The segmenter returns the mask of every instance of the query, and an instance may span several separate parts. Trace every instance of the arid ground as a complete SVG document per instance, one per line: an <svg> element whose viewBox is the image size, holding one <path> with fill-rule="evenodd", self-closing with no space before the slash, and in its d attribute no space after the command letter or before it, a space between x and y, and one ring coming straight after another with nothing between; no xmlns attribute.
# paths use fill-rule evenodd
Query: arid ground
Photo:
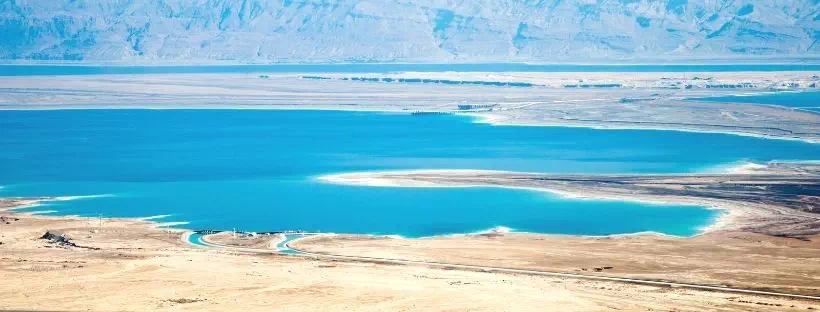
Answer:
<svg viewBox="0 0 820 312"><path fill-rule="evenodd" d="M46 216L16 212L12 209L52 198L0 198L0 310L89 311L226 311L570 311L807 311L820 309L820 175L817 164L773 163L742 168L723 174L675 175L548 175L529 173L472 171L370 172L324 177L328 182L365 185L461 187L477 185L536 189L579 197L704 205L727 212L715 224L696 237L672 237L651 233L617 236L589 237L496 232L417 239L355 235L315 235L289 244L303 255L280 255L274 247L281 235L246 236L221 233L205 236L203 240L222 247L193 246L185 240L189 233L145 220ZM0 77L0 109L145 108L224 108L368 110L372 111L460 113L478 116L488 123L572 126L604 128L647 128L715 132L820 142L820 114L777 106L707 103L685 98L790 89L815 90L818 78L810 72L782 73L654 73L621 75L612 73L492 74L417 73L385 74L377 77L530 82L539 86L527 88L429 84L372 83L348 80L352 75L328 74L320 80L294 75L245 74L90 76ZM458 105L475 105L461 110Z"/></svg>

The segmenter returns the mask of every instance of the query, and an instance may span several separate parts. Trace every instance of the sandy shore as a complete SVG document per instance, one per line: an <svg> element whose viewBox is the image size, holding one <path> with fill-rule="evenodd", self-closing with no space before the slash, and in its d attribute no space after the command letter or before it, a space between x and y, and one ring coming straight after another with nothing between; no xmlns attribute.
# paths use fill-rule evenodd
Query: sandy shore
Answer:
<svg viewBox="0 0 820 312"><path fill-rule="evenodd" d="M784 129L752 126L739 126L690 122L679 122L640 120L635 120L624 118L616 120L610 119L576 119L572 118L556 119L537 119L544 116L536 114L518 116L509 113L487 112L461 114L475 118L478 123L484 123L499 126L531 126L589 128L603 130L666 130L699 133L710 133L729 134L748 137L797 141L809 143L820 143L817 133L794 134L794 131ZM693 104L682 104L687 107Z"/></svg>
<svg viewBox="0 0 820 312"><path fill-rule="evenodd" d="M575 279L442 268L250 253L229 249L192 247L182 241L178 230L160 229L151 221L126 219L90 219L66 217L36 216L11 212L8 208L35 203L31 200L3 199L0 203L0 214L3 218L0 270L4 280L0 285L0 303L6 309L76 311L142 311L146 309L165 311L191 310L220 311L228 310L265 311L274 306L283 311L347 310L360 311L407 310L436 311L542 311L545 306L557 309L582 311L629 310L656 310L803 311L820 308L816 301ZM602 274L621 275L631 267L642 268L646 277L667 270L672 278L688 271L693 277L710 276L700 270L682 271L674 248L694 253L697 263L707 262L698 253L713 254L711 249L699 250L705 244L719 241L678 240L647 235L617 238L585 238L586 244L576 245L572 237L540 235L506 234L414 240L354 236L320 237L298 241L298 247L327 252L343 247L349 253L391 255L412 258L437 257L458 262L541 267L556 256L567 257L563 265L574 269L584 265L591 273L600 265L615 267ZM806 261L802 265L782 266L784 259L765 268L776 271L762 275L761 288L781 283L780 289L809 293L818 266L810 256L817 243L767 237L727 237L724 242L756 244L758 249L742 249L737 252L756 251L755 255L781 250L777 258L787 256ZM212 241L240 246L264 248L276 237L255 238L245 242L223 234L210 237ZM640 262L652 256L624 250L625 244L640 244L647 250L656 245L655 255L668 253L652 263L676 260L663 266ZM66 234L77 247L63 247L39 238L46 232ZM726 265L730 255L714 254L713 266ZM738 280L764 270L759 268L739 275ZM789 284L790 277L803 278L802 284ZM640 258L624 263L627 253ZM774 282L767 282L777 271L781 274ZM583 257L587 262L568 263ZM551 255L538 251L552 250Z"/></svg>
<svg viewBox="0 0 820 312"><path fill-rule="evenodd" d="M569 198L644 202L658 204L677 204L696 205L725 211L715 223L703 229L703 233L718 231L742 231L789 237L806 237L820 234L820 199L814 191L820 180L820 163L780 163L758 164L747 163L724 169L726 173L642 175L552 175L535 173L477 170L420 170L342 173L318 177L319 182L378 187L479 187L484 186L514 188L548 192Z"/></svg>
<svg viewBox="0 0 820 312"><path fill-rule="evenodd" d="M815 191L820 180L820 165L813 163L773 163L763 164L743 163L712 174L664 175L551 175L535 173L471 170L423 170L346 173L318 177L323 182L378 187L506 187L549 192L572 198L637 201L662 204L691 204L727 211L716 222L694 237L688 238L646 233L600 237L589 237L496 232L491 231L484 234L434 237L419 239L376 238L354 236L309 238L293 244L298 248L313 252L340 255L363 255L376 258L393 258L438 262L475 264L565 272L585 272L596 271L613 276L694 282L705 284L779 290L807 294L820 294L820 258L810 255L820 252L820 199Z"/></svg>
<svg viewBox="0 0 820 312"><path fill-rule="evenodd" d="M491 233L475 235L434 237L419 239L350 236L314 237L297 241L291 245L298 249L323 254L361 256L377 258L404 259L418 261L452 263L617 277L680 282L750 289L768 290L817 296L820 292L818 274L818 260L811 255L820 251L816 235L807 241L773 237L760 234L729 231L715 231L693 238L681 238L650 234L597 237L588 237L518 233Z"/></svg>
<svg viewBox="0 0 820 312"><path fill-rule="evenodd" d="M820 311L818 301L591 280L346 259L283 256L270 252L280 236L238 237L224 233L206 236L204 240L227 248L193 247L181 239L183 231L164 229L150 219L93 219L36 215L9 209L35 205L46 198L0 199L0 309L80 311L208 310L357 311L541 311L545 308L580 311L635 310ZM785 194L783 187L817 185L817 170L805 167L747 165L728 172L693 176L574 176L548 177L532 173L473 171L434 171L355 173L322 177L326 182L376 186L450 187L483 186L526 188L580 198L624 200L701 205L727 211L719 221L692 239L651 234L591 237L492 232L479 234L410 239L356 235L317 236L293 242L293 247L314 253L428 261L672 281L820 296L820 224L817 194ZM815 80L813 73L792 72L786 73L705 73L683 77L662 73L629 74L601 73L502 74L406 73L390 76L535 82L539 88L522 88L368 83L338 80L307 80L295 75L149 75L46 77L0 77L0 109L137 108L208 108L317 109L395 112L430 111L455 112L459 104L489 104L493 110L467 112L504 125L551 125L602 128L646 128L725 133L820 142L820 115L780 107L686 101L686 97L769 91L797 81L804 89ZM624 84L624 88L567 89L569 84ZM742 90L705 88L707 83L745 85ZM71 244L56 240L64 234Z"/></svg>
<svg viewBox="0 0 820 312"><path fill-rule="evenodd" d="M684 197L665 197L642 194L627 194L587 189L579 189L571 187L555 185L546 186L532 185L524 185L517 183L507 183L498 180L492 181L483 180L482 176L494 179L508 175L537 177L541 174L502 171L482 170L437 170L413 170L347 173L327 175L318 177L318 181L336 184L375 187L444 188L463 187L494 187L520 189L549 193L570 199L578 199L628 201L642 203L662 205L669 204L701 206L710 209L718 209L725 211L713 223L702 229L701 234L722 230L736 230L743 224L751 224L756 217L773 217L773 212L767 209L761 209L749 208L746 204L742 204L713 199L703 199ZM459 181L460 177L469 181Z"/></svg>

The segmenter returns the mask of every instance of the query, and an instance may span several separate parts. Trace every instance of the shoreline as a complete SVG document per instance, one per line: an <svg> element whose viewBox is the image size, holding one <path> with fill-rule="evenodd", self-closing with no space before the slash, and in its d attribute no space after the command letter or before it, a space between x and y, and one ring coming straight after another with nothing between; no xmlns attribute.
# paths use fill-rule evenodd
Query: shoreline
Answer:
<svg viewBox="0 0 820 312"><path fill-rule="evenodd" d="M519 232L501 225L475 232L416 237L386 235L326 233L289 240L290 234L231 235L227 233L193 232L188 221L162 222L195 216L164 214L123 218L48 214L44 203L120 195L116 194L44 197L0 197L0 274L7 283L0 283L2 307L14 310L192 310L325 310L434 311L443 310L528 310L546 306L561 310L716 310L802 311L820 308L820 195L811 192L820 188L820 165L797 161L792 164L740 162L683 174L550 175L545 173L477 170L428 170L349 172L305 177L323 183L350 183L363 187L499 187L541 192L573 200L605 200L661 205L689 205L720 211L692 237L650 232L596 235ZM211 109L322 110L406 114L412 111L450 111L458 104L495 103L510 93L509 101L497 103L501 111L455 115L506 116L510 126L576 127L569 123L561 126L560 111L576 109L576 119L613 119L587 122L578 128L700 132L820 143L816 117L769 108L741 108L716 111L701 111L704 130L717 121L740 118L726 124L742 131L744 126L760 134L666 128L606 127L635 116L651 121L659 111L676 123L683 110L695 112L706 109L697 103L675 111L673 98L648 94L685 92L656 89L612 91L615 96L653 97L649 101L629 104L624 114L611 114L622 106L614 95L606 105L578 102L555 104L547 101L524 108L527 99L567 96L576 90L540 91L464 88L450 96L432 97L448 87L355 85L342 82L320 85L292 80L262 79L253 75L240 79L226 75L226 79L173 77L128 81L103 76L32 79L25 85L9 86L0 109L36 110L95 109L135 109L126 103L142 103L146 110ZM243 205L235 198L227 197L222 215L232 216L231 206ZM289 225L288 215L274 208L274 216ZM290 258L280 245L306 254ZM806 139L776 136L797 132ZM514 124L516 120L531 121L535 124ZM763 124L779 128L754 128ZM757 120L746 113L764 116ZM599 116L581 111L602 112Z"/></svg>
<svg viewBox="0 0 820 312"><path fill-rule="evenodd" d="M4 212L10 215L44 218L56 220L83 220L126 221L141 222L152 225L155 229L170 230L182 233L193 233L203 230L222 232L229 231L225 229L195 229L175 226L191 224L189 221L162 222L157 220L172 215L162 215L143 217L89 217L85 216L52 214L60 211L56 210L36 211L18 211L22 209L35 208L43 202L72 200L67 199L44 197L0 197L0 204L3 201L17 203L7 207L0 206L0 213ZM410 240L443 238L452 237L465 237L492 234L515 234L545 236L588 237L592 238L655 235L687 239L711 232L699 228L698 233L688 236L681 236L652 231L646 231L600 235L549 233L522 231L517 231L512 228L502 225L498 225L486 229L462 233L448 233L435 235L412 237L394 234L354 233L320 232L309 233L326 236L356 236L360 237L405 239ZM524 188L497 186L474 185L476 186L436 186L441 188L468 187L496 187L516 189L523 189L532 191L559 194L549 190L534 188ZM712 226L729 213L723 213L703 228L708 228ZM708 207L693 203L679 205L688 205L701 207L710 210L725 210L719 207ZM608 200L588 197L575 197L571 199L586 200ZM668 203L646 201L641 203L657 205L663 205ZM425 186L395 186L399 187L427 187ZM247 233L242 230L236 233ZM189 244L193 246L202 246L195 244Z"/></svg>
<svg viewBox="0 0 820 312"><path fill-rule="evenodd" d="M758 180L775 185L785 182L766 182L770 179L789 181L793 178L797 181L788 183L814 183L810 174L788 172L796 166L815 166L814 163L772 163L765 165L747 163L726 169L727 173L697 174L591 175L554 175L535 173L486 170L427 170L351 172L319 176L315 180L326 183L375 187L494 187L520 189L550 193L568 199L618 201L663 205L692 205L706 209L723 211L711 223L699 229L698 233L688 237L693 237L724 230L761 230L774 228L783 235L802 235L796 233L820 233L811 222L820 221L820 216L788 206L797 202L758 202L741 196L734 198L723 195L706 193L702 195L682 193L677 194L675 180L681 180L682 185L688 185L684 180L715 179L715 182L706 182L705 186L721 184L722 179ZM606 181L611 178L613 182L622 179L626 181L639 180L625 186L620 184L608 185L586 184L586 181ZM804 219L801 226L785 226L787 218ZM660 192L652 185L662 182L669 186L669 190ZM549 181L550 176L555 176L557 182Z"/></svg>
<svg viewBox="0 0 820 312"><path fill-rule="evenodd" d="M818 80L812 71L785 72L713 72L681 77L680 73L658 72L616 73L570 72L553 73L521 72L451 72L327 73L329 80L303 79L299 71L292 73L273 73L265 75L219 73L143 74L55 76L36 82L23 76L0 76L7 92L0 100L0 110L18 111L37 110L144 109L148 110L237 109L374 112L407 114L414 111L445 112L474 118L473 122L504 126L548 126L577 128L670 131L697 133L714 133L771 139L800 141L815 144L820 143L820 116L814 112L785 107L754 104L722 103L718 105L690 99L766 93L782 89L778 92L816 92ZM537 84L543 87L524 88L466 85L391 83L400 77L417 77L434 79L513 81ZM363 75L390 79L390 83L344 80ZM591 85L617 84L623 87L567 88L580 82ZM461 104L476 105L476 109L459 109ZM742 86L735 88L716 87L725 85Z"/></svg>
<svg viewBox="0 0 820 312"><path fill-rule="evenodd" d="M345 233L325 232L310 233L324 237L339 237L384 238L406 240L422 240L456 238L463 237L467 238L487 235L504 234L543 237L608 238L654 236L682 239L692 239L696 237L726 230L737 230L730 228L723 228L732 223L731 214L733 210L721 207L709 207L695 203L683 204L702 207L705 209L725 211L706 226L698 230L698 233L688 236L673 235L655 231L643 231L628 233L619 233L603 235L597 235L546 233L525 231L517 231L512 228L502 225L492 227L487 229L464 233L454 233L414 237L410 237L394 234ZM124 221L142 223L155 229L169 231L181 234L180 239L188 245L195 247L224 248L230 246L224 246L202 239L203 244L191 243L188 238L198 230L188 228L168 227L166 223L155 221L149 217L105 217L99 218L74 215L56 215L33 212L23 212L15 210L35 207L41 202L53 201L55 199L43 198L7 197L0 197L0 204L4 201L20 204L8 206L0 206L0 213L4 212L12 216L22 216L53 220L88 221L102 220L103 222L118 221ZM532 188L527 190L541 192L552 192L544 189ZM189 224L184 222L172 222L171 226ZM646 202L650 204L663 205L668 203L654 202ZM227 230L215 229L216 233L227 232ZM270 252L281 253L279 250L273 249ZM478 185L473 187L494 187L490 186ZM399 186L403 187L425 187L423 186ZM459 186L439 186L443 187L461 187ZM591 200L600 200L595 198L587 198Z"/></svg>
<svg viewBox="0 0 820 312"><path fill-rule="evenodd" d="M154 220L166 216L132 217L93 217L74 215L68 215L50 214L51 212L60 212L56 210L50 210L48 214L40 211L19 211L22 209L27 209L37 207L45 202L74 200L79 197L89 197L87 196L69 196L47 197L43 196L37 197L8 197L0 196L0 213L4 212L10 215L24 216L56 220L87 221L93 221L97 220L108 221L124 221L147 224L152 226L157 229L176 231L181 233L189 230L185 229L165 227L167 223L159 222ZM96 197L95 194L90 196Z"/></svg>
<svg viewBox="0 0 820 312"><path fill-rule="evenodd" d="M698 227L693 235L676 235L653 231L645 231L599 235L550 233L517 231L503 224L480 230L462 233L451 233L414 237L408 237L396 234L348 233L322 232L322 234L341 235L351 235L369 237L390 237L406 239L419 239L460 236L469 236L496 233L498 229L505 229L504 233L585 237L608 237L654 235L683 238L691 238L722 230L737 230L736 222L748 217L748 206L734 202L685 198L672 199L649 196L626 197L621 195L598 192L571 191L545 187L522 186L495 184L451 184L397 179L379 178L384 175L395 175L404 176L418 174L434 175L438 174L463 176L478 175L497 175L512 174L532 176L545 175L539 172L522 172L499 170L449 169L418 169L414 170L392 170L334 173L310 176L308 177L318 183L325 183L363 187L435 188L498 188L524 190L545 193L567 200L582 200L627 202L661 206L670 205L693 206L708 210L717 210L721 212L705 225ZM0 210L15 214L56 218L66 217L72 219L100 219L96 217L83 217L75 215L50 214L58 210L36 211L18 211L36 207L42 203L115 196L114 194L97 194L95 195L63 196L8 197L0 196L0 200L13 201L20 204ZM649 174L621 174L631 176L664 176L672 178L683 176L693 177L724 174L744 175L765 174L769 166L750 162L739 162L720 166L720 172ZM160 220L173 214L161 214L152 216L136 217L103 217L102 219L142 221L152 223L158 228L171 229L183 231L196 231L192 228L180 227L191 223L185 220L164 222ZM806 161L785 164L817 163ZM224 231L227 229L203 229Z"/></svg>
<svg viewBox="0 0 820 312"><path fill-rule="evenodd" d="M179 240L186 245L194 248L221 249L258 253L258 250L220 244L206 239L207 234L202 236L199 243L190 242L190 236L197 233L194 229L173 227L166 227L168 223L154 221L157 216L141 217L105 217L99 218L74 215L59 215L43 214L35 212L23 212L15 210L36 207L42 202L71 200L73 199L40 197L35 198L25 197L0 197L0 204L4 201L18 202L20 205L0 206L0 213L5 212L10 217L25 217L58 221L86 221L90 223L100 220L104 223L111 222L132 222L148 226L156 230L172 232L179 235ZM411 237L393 234L344 233L326 232L313 233L293 240L288 243L295 243L300 240L316 237L355 237L367 239L379 239L383 238L414 241L421 240L482 237L481 236L498 234L505 235L528 236L548 238L559 238L563 237L576 238L611 238L634 237L665 237L679 239L690 239L708 233L703 231L690 236L681 236L652 231L643 231L631 233L620 233L604 235L592 235L549 233L518 231L502 225L482 230L464 233L452 233L427 236ZM284 235L275 242L268 253L287 255L294 255L284 250L279 249L275 246L287 239ZM217 230L217 233L224 233L228 230ZM189 222L172 222L184 225ZM287 250L295 250L286 245ZM532 189L543 192L546 190Z"/></svg>
<svg viewBox="0 0 820 312"><path fill-rule="evenodd" d="M500 174L531 174L536 175L541 173L518 172L493 170L430 169L426 170L372 171L348 173L330 174L319 177L315 180L326 183L364 187L431 188L495 188L523 190L546 193L568 200L582 200L628 202L659 206L670 205L692 206L710 210L717 210L722 212L706 225L699 227L695 234L687 236L673 235L655 231L643 231L631 233L620 233L605 235L591 235L531 232L510 230L510 233L587 237L616 237L623 236L656 235L683 238L690 238L721 230L732 229L731 226L738 218L742 218L744 214L739 207L720 202L687 200L673 201L649 197L643 198L628 198L598 193L587 195L581 193L547 188L502 185L494 184L455 184L451 185L430 183L420 183L396 181L389 182L389 179L374 179L364 180L354 177L361 175L402 174L436 174L440 173L477 174L495 173ZM435 235L417 238L477 235L491 232L498 227L511 229L504 225L500 225L492 228L476 232Z"/></svg>
<svg viewBox="0 0 820 312"><path fill-rule="evenodd" d="M815 301L801 301L794 297L813 298L818 295L803 275L806 270L817 270L803 258L817 243L761 235L748 237L740 232L717 232L695 237L672 237L650 233L596 237L515 232L441 236L420 239L359 235L315 235L291 241L290 248L308 253L295 257L288 256L270 247L273 241L279 243L275 236L255 236L254 240L239 237L232 240L228 234L213 238L219 247L191 245L185 238L192 231L159 228L156 222L126 218L104 218L100 226L94 218L32 215L11 216L11 225L5 225L0 270L11 280L33 284L8 284L0 288L11 294L18 293L17 287L35 287L34 275L49 279L53 283L74 284L79 273L86 280L123 284L136 291L144 283L162 283L163 287L154 286L149 289L177 288L181 295L167 294L163 298L202 298L203 289L185 283L205 273L225 274L226 270L239 271L235 283L222 277L204 293L212 302L224 297L215 294L214 289L225 291L255 280L269 286L272 274L288 274L286 278L305 282L308 290L316 286L310 276L317 273L323 283L328 283L327 274L337 272L344 281L356 274L369 281L385 276L380 271L409 270L411 275L398 279L415 285L424 280L439 280L452 273L461 276L434 288L449 289L464 279L464 274L478 274L508 281L520 278L531 280L542 273L521 275L514 272L542 272L562 275L560 288L583 283L603 283L602 278L618 281L605 289L597 286L590 290L598 295L650 284L655 293L677 296L683 291L719 296L731 304L736 297L753 298L751 305L737 310L747 310L757 302L775 302L814 306ZM775 251L772 261L791 265L773 272L761 271L768 275L758 278L753 274L725 280L713 280L722 273L713 271L727 266L725 260L707 261L709 275L681 275L679 258L688 254L695 262L687 268L695 274L703 264L698 255L710 249L702 249L690 254L692 246L724 246L720 248L744 253L753 241L763 242L753 248L766 247L764 262ZM654 264L623 257L654 257L652 253L620 247L621 244L641 244L662 254L670 250L671 254L651 261L674 261L670 270L658 270ZM44 231L67 234L78 247L59 247L39 238ZM19 269L28 262L35 266L55 257L64 263L61 270ZM68 287L73 295L84 294L100 299L112 295L102 292ZM572 263L570 268L561 263L545 266L536 261L544 256ZM37 291L25 298L46 298L52 292ZM306 270L291 276L292 265L304 266ZM694 285L694 289L670 288L666 284ZM271 267L272 272L257 278L262 267ZM774 282L766 278L772 274L786 274L786 280L779 276ZM326 242L341 244L342 249L323 247ZM3 208L9 199L0 199L0 211L15 212ZM787 250L788 259L777 249L795 245ZM716 291L703 293L696 289L710 287ZM576 251L551 251L552 246ZM612 253L612 257L595 256L600 252ZM761 295L779 293L793 298ZM358 274L354 267L362 267L365 271ZM166 274L176 274L176 278L168 280ZM756 294L737 294L746 290ZM24 297L10 296L20 302ZM37 200L18 199L23 203ZM503 287L510 287L509 282L502 282ZM543 253L538 256L531 251Z"/></svg>
<svg viewBox="0 0 820 312"><path fill-rule="evenodd" d="M553 127L582 128L600 130L635 130L658 131L670 131L692 133L716 134L731 135L769 140L777 140L796 141L811 144L820 144L820 138L815 139L809 138L779 136L747 132L726 130L727 131L700 129L651 126L631 125L619 125L615 124L609 125L582 124L569 119L567 123L556 122L552 123L544 122L511 122L507 120L511 117L497 114L465 113L458 113L455 115L461 115L475 118L474 123L487 124L497 126L526 127ZM767 105L776 108L789 108L776 105ZM604 123L617 123L612 121L601 122ZM747 104L750 105L761 105L759 104Z"/></svg>
<svg viewBox="0 0 820 312"><path fill-rule="evenodd" d="M807 138L782 136L730 130L713 130L682 127L674 127L631 125L621 125L614 121L602 121L597 124L593 123L587 124L570 120L566 122L547 122L543 121L517 122L509 121L510 116L503 116L493 111L487 112L473 112L445 111L453 115L472 119L472 123L496 126L519 127L536 127L577 128L599 130L629 130L652 131L669 131L689 133L696 133L730 135L768 140L781 140L801 142L811 144L820 144L820 138ZM316 111L378 113L402 115L411 115L410 111L398 109L390 109L351 107L272 106L257 105L237 106L230 105L220 106L196 106L134 105L121 106L115 105L97 106L63 105L59 107L8 107L0 106L0 111L52 111L75 110L193 110L258 110L281 111L303 111L307 112ZM748 105L769 106L779 109L797 109L777 105L743 104ZM691 125L695 128L699 125Z"/></svg>

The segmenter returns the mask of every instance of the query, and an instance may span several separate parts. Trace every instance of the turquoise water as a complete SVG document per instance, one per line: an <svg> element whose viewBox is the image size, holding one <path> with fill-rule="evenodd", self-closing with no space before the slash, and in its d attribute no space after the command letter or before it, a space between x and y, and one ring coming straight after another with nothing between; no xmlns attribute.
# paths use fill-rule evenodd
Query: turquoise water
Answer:
<svg viewBox="0 0 820 312"><path fill-rule="evenodd" d="M192 233L188 238L188 242L191 244L201 246L209 246L203 242L202 239L203 234L197 233Z"/></svg>
<svg viewBox="0 0 820 312"><path fill-rule="evenodd" d="M719 96L715 97L697 98L700 101L724 102L774 105L796 108L803 110L816 111L820 108L820 92L816 91L807 91L805 92L783 92L748 95Z"/></svg>
<svg viewBox="0 0 820 312"><path fill-rule="evenodd" d="M297 255L303 253L301 252L290 248L288 244L298 239L306 237L308 235L300 234L286 234L285 239L280 242L275 246L277 250L284 254Z"/></svg>
<svg viewBox="0 0 820 312"><path fill-rule="evenodd" d="M0 76L74 75L117 74L157 74L180 73L317 73L327 72L348 73L379 73L413 71L436 72L452 71L463 72L727 72L760 71L805 71L820 70L820 64L703 64L685 65L679 64L655 65L547 65L506 63L502 64L378 64L356 63L354 64L315 64L240 65L178 66L131 66L53 65L0 65Z"/></svg>
<svg viewBox="0 0 820 312"><path fill-rule="evenodd" d="M498 226L533 232L596 235L653 231L689 236L712 220L718 212L697 207L567 199L541 192L493 188L384 188L347 186L319 183L314 178L322 174L369 170L446 168L463 169L494 169L566 173L652 173L695 172L739 161L799 160L818 159L820 145L728 135L644 130L600 130L577 128L492 126L459 116L415 116L395 114L313 111L183 110L61 110L53 111L0 111L0 186L0 196L67 196L110 194L110 196L55 202L32 210L57 210L59 214L132 217L170 215L159 222L191 222L184 227L195 229L236 229L248 231L294 230L402 235L412 237L479 231Z"/></svg>

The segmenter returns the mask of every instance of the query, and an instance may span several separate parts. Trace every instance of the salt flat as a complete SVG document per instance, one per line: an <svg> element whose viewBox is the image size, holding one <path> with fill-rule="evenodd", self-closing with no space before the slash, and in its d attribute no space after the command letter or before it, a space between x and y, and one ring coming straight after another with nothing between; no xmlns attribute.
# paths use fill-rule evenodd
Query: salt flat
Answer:
<svg viewBox="0 0 820 312"><path fill-rule="evenodd" d="M425 111L467 113L486 118L488 122L508 124L567 126L633 129L663 129L728 133L776 138L818 141L820 137L820 114L774 106L692 101L685 98L768 92L779 90L803 91L816 89L818 78L810 72L648 73L421 73L409 72L390 74L197 74L72 76L0 77L0 109L137 108L213 108L350 110L404 112ZM476 85L456 85L436 83L395 83L340 80L353 77L398 79L403 78L523 82L537 85L532 87L500 87ZM460 105L475 105L478 109L458 110ZM304 79L307 75L333 79Z"/></svg>

